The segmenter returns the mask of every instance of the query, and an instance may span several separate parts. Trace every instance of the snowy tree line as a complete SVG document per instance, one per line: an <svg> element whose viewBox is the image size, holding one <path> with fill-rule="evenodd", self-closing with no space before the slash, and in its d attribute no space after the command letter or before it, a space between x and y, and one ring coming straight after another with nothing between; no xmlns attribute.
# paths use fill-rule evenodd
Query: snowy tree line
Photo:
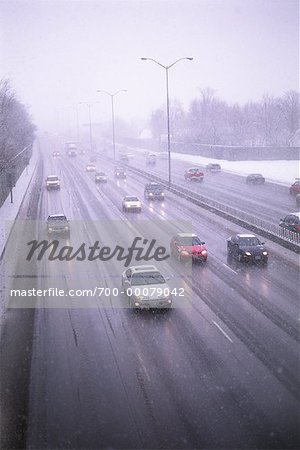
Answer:
<svg viewBox="0 0 300 450"><path fill-rule="evenodd" d="M242 106L238 104L229 104L217 97L214 91L210 88L200 89L200 96L191 102L186 112L181 103L175 100L170 103L170 121L172 141L185 143L192 142L201 144L220 145L287 147L300 145L296 142L296 133L299 128L299 93L291 90L280 97L266 95L258 102L249 102ZM153 112L150 121L150 127L153 137L159 141L166 140L166 111L164 107Z"/></svg>
<svg viewBox="0 0 300 450"><path fill-rule="evenodd" d="M28 163L31 156L32 146L35 136L35 127L29 114L25 106L19 101L8 80L0 80L0 207L7 196L11 186L15 184L20 175Z"/></svg>

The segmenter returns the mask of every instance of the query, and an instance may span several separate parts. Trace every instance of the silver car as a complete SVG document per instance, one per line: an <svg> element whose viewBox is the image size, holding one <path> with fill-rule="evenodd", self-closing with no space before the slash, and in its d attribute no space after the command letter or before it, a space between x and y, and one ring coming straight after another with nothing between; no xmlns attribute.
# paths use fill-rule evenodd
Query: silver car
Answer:
<svg viewBox="0 0 300 450"><path fill-rule="evenodd" d="M132 266L123 272L122 277L122 289L129 299L129 305L134 308L144 308L148 309L153 308L161 308L166 309L172 307L172 299L171 290L162 274L159 271L154 265L141 265L139 266Z"/></svg>

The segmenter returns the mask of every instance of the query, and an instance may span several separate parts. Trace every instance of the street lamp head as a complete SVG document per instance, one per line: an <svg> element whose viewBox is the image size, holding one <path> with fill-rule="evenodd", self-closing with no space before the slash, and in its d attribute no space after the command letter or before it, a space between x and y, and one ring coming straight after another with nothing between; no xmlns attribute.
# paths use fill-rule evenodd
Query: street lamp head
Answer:
<svg viewBox="0 0 300 450"><path fill-rule="evenodd" d="M186 58L191 61L195 58L192 57L188 57Z"/></svg>
<svg viewBox="0 0 300 450"><path fill-rule="evenodd" d="M141 57L141 60L147 60L149 59L145 57Z"/></svg>

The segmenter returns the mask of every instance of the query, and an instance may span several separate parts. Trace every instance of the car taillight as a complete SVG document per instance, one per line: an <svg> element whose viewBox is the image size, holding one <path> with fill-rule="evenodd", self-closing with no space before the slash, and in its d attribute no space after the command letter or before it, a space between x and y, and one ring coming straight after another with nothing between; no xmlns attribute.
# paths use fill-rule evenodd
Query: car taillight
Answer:
<svg viewBox="0 0 300 450"><path fill-rule="evenodd" d="M300 231L300 226L298 226L297 230Z"/></svg>

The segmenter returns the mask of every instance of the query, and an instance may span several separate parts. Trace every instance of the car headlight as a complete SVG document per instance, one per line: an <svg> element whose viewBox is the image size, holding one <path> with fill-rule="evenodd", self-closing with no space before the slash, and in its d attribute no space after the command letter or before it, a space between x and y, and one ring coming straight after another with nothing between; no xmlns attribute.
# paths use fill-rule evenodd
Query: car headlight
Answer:
<svg viewBox="0 0 300 450"><path fill-rule="evenodd" d="M268 254L267 250L266 252L265 250L263 253L264 256L267 256Z"/></svg>
<svg viewBox="0 0 300 450"><path fill-rule="evenodd" d="M202 255L206 255L207 254L207 250L202 250L201 253Z"/></svg>
<svg viewBox="0 0 300 450"><path fill-rule="evenodd" d="M246 256L251 256L251 253L247 251L245 253Z"/></svg>
<svg viewBox="0 0 300 450"><path fill-rule="evenodd" d="M186 250L182 250L181 253L181 255L188 256L190 253Z"/></svg>
<svg viewBox="0 0 300 450"><path fill-rule="evenodd" d="M161 192L161 196L164 196L166 194L162 193Z"/></svg>
<svg viewBox="0 0 300 450"><path fill-rule="evenodd" d="M69 228L70 227L66 226L65 225L64 230L68 230Z"/></svg>
<svg viewBox="0 0 300 450"><path fill-rule="evenodd" d="M153 194L151 193L149 193L149 196L153 196Z"/></svg>

